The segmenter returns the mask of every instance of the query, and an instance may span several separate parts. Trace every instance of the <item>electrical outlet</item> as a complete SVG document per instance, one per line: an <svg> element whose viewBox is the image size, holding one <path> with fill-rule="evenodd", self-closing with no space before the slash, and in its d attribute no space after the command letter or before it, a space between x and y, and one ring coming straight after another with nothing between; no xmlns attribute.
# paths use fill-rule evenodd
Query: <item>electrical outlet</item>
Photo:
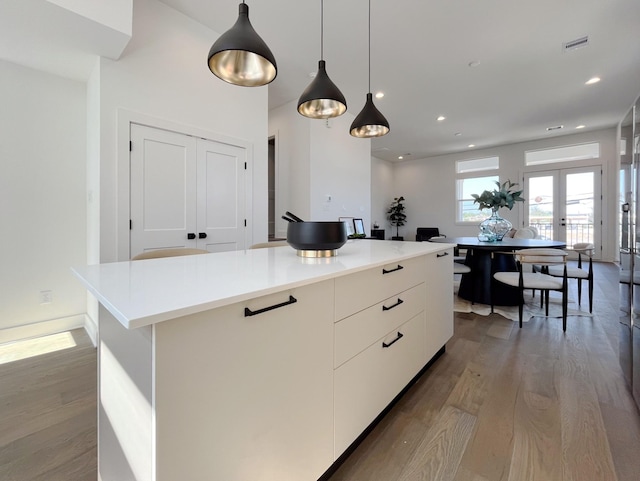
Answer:
<svg viewBox="0 0 640 481"><path fill-rule="evenodd" d="M41 290L39 294L40 304L48 304L53 302L53 291L51 290Z"/></svg>

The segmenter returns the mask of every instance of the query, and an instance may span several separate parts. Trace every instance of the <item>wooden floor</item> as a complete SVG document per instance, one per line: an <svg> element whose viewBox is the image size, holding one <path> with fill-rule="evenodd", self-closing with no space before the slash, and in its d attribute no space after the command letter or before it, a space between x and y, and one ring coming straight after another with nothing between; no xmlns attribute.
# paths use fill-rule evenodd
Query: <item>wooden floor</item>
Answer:
<svg viewBox="0 0 640 481"><path fill-rule="evenodd" d="M591 481L640 481L640 417L624 383L618 364L618 320L617 267L599 263L596 274L594 317L570 317L566 335L562 332L560 319L535 318L522 328L498 315L483 317L472 314L458 314L455 320L455 337L447 344L447 352L427 371L337 471L330 481L452 480L457 481ZM96 352L82 331L72 333L77 346L20 360L8 346L0 346L0 388L0 481L73 481L96 480Z"/></svg>
<svg viewBox="0 0 640 481"><path fill-rule="evenodd" d="M78 330L47 338L42 338L40 343L31 341L0 346L0 481L93 481L97 480L96 457L97 432L96 427L96 350L83 330ZM60 350L42 354L42 347L56 347Z"/></svg>

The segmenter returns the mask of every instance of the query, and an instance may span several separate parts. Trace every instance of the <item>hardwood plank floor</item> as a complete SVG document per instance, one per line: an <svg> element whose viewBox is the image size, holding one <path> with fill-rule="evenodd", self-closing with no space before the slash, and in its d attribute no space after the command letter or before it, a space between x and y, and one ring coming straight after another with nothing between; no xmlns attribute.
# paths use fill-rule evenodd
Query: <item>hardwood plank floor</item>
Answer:
<svg viewBox="0 0 640 481"><path fill-rule="evenodd" d="M454 481L571 481L575 480L638 481L640 470L640 415L625 385L618 363L618 318L617 267L609 264L596 264L594 316L569 317L567 334L562 332L560 319L533 318L519 330L516 323L495 314L487 317L470 314L455 315L455 337L447 344L447 352L425 373L331 477L331 481L449 480ZM25 353L16 351L18 344L0 346L0 481L73 481L96 480L96 352L82 330L71 332L76 346L44 354L34 355L47 341L32 343ZM572 282L572 296L577 296Z"/></svg>
<svg viewBox="0 0 640 481"><path fill-rule="evenodd" d="M0 481L95 481L97 477L96 446L97 441L96 418L96 351L83 329L31 341L0 345ZM42 348L56 350L42 354Z"/></svg>

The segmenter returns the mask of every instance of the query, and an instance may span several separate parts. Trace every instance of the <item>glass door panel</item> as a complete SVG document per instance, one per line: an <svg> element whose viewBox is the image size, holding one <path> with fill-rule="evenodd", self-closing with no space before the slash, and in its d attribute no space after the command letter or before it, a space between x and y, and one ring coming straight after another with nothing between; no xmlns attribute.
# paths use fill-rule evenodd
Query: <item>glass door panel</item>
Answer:
<svg viewBox="0 0 640 481"><path fill-rule="evenodd" d="M525 184L525 189L527 212L527 219L525 225L532 226L536 228L542 238L551 240L556 239L554 231L554 226L558 224L555 206L557 183L556 178L558 174L552 173L545 173L540 175L536 174L530 174L526 177Z"/></svg>
<svg viewBox="0 0 640 481"><path fill-rule="evenodd" d="M564 241L569 247L577 243L588 242L597 246L601 246L601 171L599 166L535 172L525 174L525 186L526 204L524 224L536 227L541 238ZM599 258L600 249L596 248L595 258Z"/></svg>
<svg viewBox="0 0 640 481"><path fill-rule="evenodd" d="M595 176L593 171L572 173L568 172L562 172L563 184L564 188L565 214L564 220L565 226L565 239L569 247L577 243L595 243L595 228L594 224L595 212L595 205L594 196L595 194L594 183Z"/></svg>

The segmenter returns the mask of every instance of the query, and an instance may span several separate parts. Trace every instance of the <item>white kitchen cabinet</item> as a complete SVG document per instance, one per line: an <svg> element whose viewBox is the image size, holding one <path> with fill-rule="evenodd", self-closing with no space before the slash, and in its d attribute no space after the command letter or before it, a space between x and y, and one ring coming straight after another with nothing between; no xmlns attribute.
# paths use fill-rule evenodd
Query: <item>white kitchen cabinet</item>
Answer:
<svg viewBox="0 0 640 481"><path fill-rule="evenodd" d="M424 260L421 256L400 261L342 277L336 278L336 319L341 319L370 306L396 293L401 292L423 281L425 276L424 267Z"/></svg>
<svg viewBox="0 0 640 481"><path fill-rule="evenodd" d="M265 480L295 481L317 479L332 462L332 387L333 365L331 352L333 281L326 281L188 317L179 323L161 323L156 326L155 335L156 380L155 387L157 481L194 480L256 481ZM298 302L245 318L244 309L256 310L290 301L290 295Z"/></svg>
<svg viewBox="0 0 640 481"><path fill-rule="evenodd" d="M335 458L337 459L423 367L426 354L424 311L417 315L375 342L364 351L335 370L334 382L335 390Z"/></svg>
<svg viewBox="0 0 640 481"><path fill-rule="evenodd" d="M453 335L453 298L452 291L453 265L452 261L453 253L452 248L426 256L426 270L429 274L426 279L426 303L428 307L426 316L427 328L427 350L430 359Z"/></svg>
<svg viewBox="0 0 640 481"><path fill-rule="evenodd" d="M108 264L76 269L76 274L100 301L98 470L101 481L249 480L316 481L442 347L452 331L451 292L452 256L436 257L452 246L410 242L363 241L346 243L337 257L318 261L299 258L293 249L283 247ZM253 312L277 305L257 315L245 316L245 308Z"/></svg>

